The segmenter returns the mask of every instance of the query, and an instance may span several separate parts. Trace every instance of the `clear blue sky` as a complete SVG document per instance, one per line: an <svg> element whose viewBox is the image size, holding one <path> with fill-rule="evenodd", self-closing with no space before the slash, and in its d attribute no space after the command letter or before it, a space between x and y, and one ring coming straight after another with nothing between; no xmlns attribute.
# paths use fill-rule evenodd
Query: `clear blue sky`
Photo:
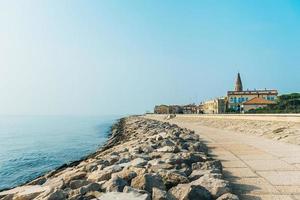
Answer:
<svg viewBox="0 0 300 200"><path fill-rule="evenodd" d="M162 103L173 104L198 103L203 100L225 95L227 90L233 89L236 73L241 73L245 88L277 88L281 93L300 92L300 0L230 0L226 1L212 0L179 1L173 0L118 0L84 1L70 0L20 1L0 1L0 114L118 114L141 113L152 109L154 105Z"/></svg>

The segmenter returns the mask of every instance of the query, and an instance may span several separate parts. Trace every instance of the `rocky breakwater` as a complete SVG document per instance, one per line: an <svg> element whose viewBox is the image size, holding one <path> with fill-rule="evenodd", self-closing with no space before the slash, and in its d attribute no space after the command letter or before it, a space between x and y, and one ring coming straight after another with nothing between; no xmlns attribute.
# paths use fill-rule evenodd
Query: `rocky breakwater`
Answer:
<svg viewBox="0 0 300 200"><path fill-rule="evenodd" d="M0 192L0 200L27 200L31 199L48 200L61 200L65 199L80 200L90 199L111 200L125 199L140 200L173 200L177 199L184 200L209 200L213 199L222 200L235 200L239 198L232 194L228 182L222 179L222 166L220 161L209 158L206 153L207 149L205 145L199 141L199 136L192 131L178 127L178 126L139 117L129 117L120 120L112 130L112 136L104 147L97 152L83 160L74 163L68 166L64 166L37 179L25 185L9 190Z"/></svg>

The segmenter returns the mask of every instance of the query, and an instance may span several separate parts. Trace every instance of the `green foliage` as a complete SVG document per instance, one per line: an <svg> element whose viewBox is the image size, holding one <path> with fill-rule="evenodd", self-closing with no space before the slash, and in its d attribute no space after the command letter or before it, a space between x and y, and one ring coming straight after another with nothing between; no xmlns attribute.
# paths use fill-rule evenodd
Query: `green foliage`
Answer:
<svg viewBox="0 0 300 200"><path fill-rule="evenodd" d="M277 104L271 105L268 106L264 108L260 108L253 110L248 111L247 113L300 113L300 93L294 93L290 94L286 94L279 96L278 95Z"/></svg>

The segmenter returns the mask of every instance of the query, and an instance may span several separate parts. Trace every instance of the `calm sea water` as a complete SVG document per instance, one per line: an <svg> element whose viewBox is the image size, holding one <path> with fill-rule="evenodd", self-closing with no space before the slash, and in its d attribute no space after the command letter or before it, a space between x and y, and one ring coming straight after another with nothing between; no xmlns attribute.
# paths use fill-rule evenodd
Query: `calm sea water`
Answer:
<svg viewBox="0 0 300 200"><path fill-rule="evenodd" d="M109 117L57 116L0 116L0 189L11 187L21 184L41 175L62 165L81 158L93 152L98 148L106 141L111 125L115 122L118 117Z"/></svg>

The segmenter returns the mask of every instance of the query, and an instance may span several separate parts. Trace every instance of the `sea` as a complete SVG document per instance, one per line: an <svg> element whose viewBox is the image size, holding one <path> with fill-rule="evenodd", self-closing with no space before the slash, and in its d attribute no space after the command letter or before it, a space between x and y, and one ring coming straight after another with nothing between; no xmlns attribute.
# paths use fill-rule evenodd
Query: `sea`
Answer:
<svg viewBox="0 0 300 200"><path fill-rule="evenodd" d="M0 190L17 186L27 182L45 173L55 169L62 165L78 160L94 152L106 142L111 126L121 116L0 116Z"/></svg>

